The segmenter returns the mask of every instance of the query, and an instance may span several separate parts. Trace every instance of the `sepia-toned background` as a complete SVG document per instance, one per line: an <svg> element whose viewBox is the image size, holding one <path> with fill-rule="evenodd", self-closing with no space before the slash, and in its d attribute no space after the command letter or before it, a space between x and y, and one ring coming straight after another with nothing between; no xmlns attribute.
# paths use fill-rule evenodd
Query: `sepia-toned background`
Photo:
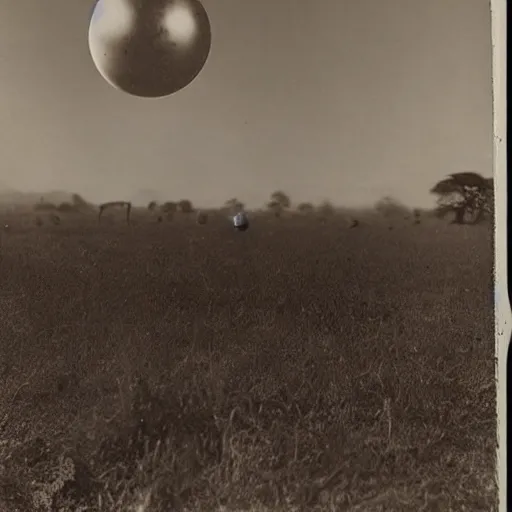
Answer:
<svg viewBox="0 0 512 512"><path fill-rule="evenodd" d="M347 206L370 204L388 194L417 207L431 206L430 186L448 173L470 170L489 176L492 171L491 37L489 3L483 0L375 1L366 0L298 2L294 0L243 2L235 0L205 1L213 32L212 50L204 69L188 88L163 101L142 101L119 93L101 78L90 58L87 42L88 23L93 4L90 0L54 0L50 3L31 0L0 0L0 136L3 154L0 187L40 191L58 188L79 193L94 202L123 198L143 204L152 199L193 196L205 208L223 203L227 197L242 196L249 206L261 206L271 190L283 188L297 201L329 201Z"/></svg>

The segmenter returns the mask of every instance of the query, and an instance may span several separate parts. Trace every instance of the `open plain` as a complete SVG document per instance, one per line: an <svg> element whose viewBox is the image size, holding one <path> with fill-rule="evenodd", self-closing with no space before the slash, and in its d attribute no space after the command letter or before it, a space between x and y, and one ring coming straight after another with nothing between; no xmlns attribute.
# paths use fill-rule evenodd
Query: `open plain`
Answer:
<svg viewBox="0 0 512 512"><path fill-rule="evenodd" d="M205 225L182 219L159 223L135 217L132 224L65 219L58 226L10 226L0 237L0 510L8 512L37 510L166 512L171 511L269 510L428 511L496 510L495 454L496 440L492 229L489 225L457 226L430 217L421 222L366 219L353 229L339 216L321 220L314 215L277 219L261 215L246 233L236 232L225 218L213 218Z"/></svg>

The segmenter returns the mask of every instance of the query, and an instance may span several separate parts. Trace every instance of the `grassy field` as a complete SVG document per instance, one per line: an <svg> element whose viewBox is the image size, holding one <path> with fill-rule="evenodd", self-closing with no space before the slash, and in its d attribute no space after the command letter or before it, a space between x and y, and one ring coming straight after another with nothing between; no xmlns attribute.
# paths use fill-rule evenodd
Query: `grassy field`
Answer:
<svg viewBox="0 0 512 512"><path fill-rule="evenodd" d="M93 223L64 220L60 226L14 228L0 236L0 510L8 512L40 510L165 512L182 510L199 511L327 510L346 511L496 511L495 457L496 437L491 227L487 226L455 226L430 218L418 225L401 220L363 222L354 230L336 216L324 222L314 218L260 219L245 233L236 233L224 219L202 226L189 222Z"/></svg>

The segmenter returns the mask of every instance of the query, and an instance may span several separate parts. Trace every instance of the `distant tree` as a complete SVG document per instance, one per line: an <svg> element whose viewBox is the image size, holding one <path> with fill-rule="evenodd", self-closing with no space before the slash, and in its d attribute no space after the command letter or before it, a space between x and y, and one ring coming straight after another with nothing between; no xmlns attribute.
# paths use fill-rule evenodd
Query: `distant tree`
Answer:
<svg viewBox="0 0 512 512"><path fill-rule="evenodd" d="M283 209L280 203L276 201L271 201L267 203L267 207L269 211L273 213L275 217L280 217L282 213Z"/></svg>
<svg viewBox="0 0 512 512"><path fill-rule="evenodd" d="M314 210L314 206L309 202L301 202L297 207L297 209L300 213L305 214L311 214Z"/></svg>
<svg viewBox="0 0 512 512"><path fill-rule="evenodd" d="M81 195L74 193L71 197L71 204L75 212L85 212L83 213L91 212L96 210L96 206L93 205L85 200Z"/></svg>
<svg viewBox="0 0 512 512"><path fill-rule="evenodd" d="M400 202L394 198L390 196L385 196L376 202L374 209L386 218L391 217L399 216L404 217L409 213L409 209L404 205Z"/></svg>
<svg viewBox="0 0 512 512"><path fill-rule="evenodd" d="M281 208L283 210L289 209L291 205L291 201L290 198L287 194L280 190L273 192L270 197L270 202L277 203Z"/></svg>
<svg viewBox="0 0 512 512"><path fill-rule="evenodd" d="M482 221L487 213L492 215L494 205L493 182L493 178L485 178L478 173L468 172L450 174L449 177L436 183L429 192L438 196L436 214L443 219L448 213L454 213L454 218L453 223L461 224L466 223L476 224Z"/></svg>
<svg viewBox="0 0 512 512"><path fill-rule="evenodd" d="M224 208L228 209L231 213L236 213L242 211L245 207L244 203L240 202L237 198L231 198L224 203Z"/></svg>
<svg viewBox="0 0 512 512"><path fill-rule="evenodd" d="M76 210L73 204L67 202L63 202L57 206L57 210L62 213L68 213L75 212Z"/></svg>
<svg viewBox="0 0 512 512"><path fill-rule="evenodd" d="M156 210L157 206L157 202L155 201L150 201L147 207L147 208L150 212L154 212Z"/></svg>
<svg viewBox="0 0 512 512"><path fill-rule="evenodd" d="M333 205L328 201L326 200L322 202L318 208L318 211L323 217L330 216L334 215L336 211Z"/></svg>
<svg viewBox="0 0 512 512"><path fill-rule="evenodd" d="M194 210L193 206L191 201L187 199L183 199L178 202L179 209L182 213L187 214L192 213Z"/></svg>
<svg viewBox="0 0 512 512"><path fill-rule="evenodd" d="M161 211L164 213L169 214L174 214L178 209L178 205L176 202L168 201L164 203L163 203L161 207Z"/></svg>
<svg viewBox="0 0 512 512"><path fill-rule="evenodd" d="M79 207L86 207L90 206L89 203L80 195L75 193L73 194L72 195L72 204Z"/></svg>

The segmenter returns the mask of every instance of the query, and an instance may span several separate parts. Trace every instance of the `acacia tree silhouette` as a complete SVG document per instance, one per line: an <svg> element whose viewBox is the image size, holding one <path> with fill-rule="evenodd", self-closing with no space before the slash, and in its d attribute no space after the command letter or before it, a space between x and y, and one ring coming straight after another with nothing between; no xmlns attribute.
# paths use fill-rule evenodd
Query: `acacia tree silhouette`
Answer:
<svg viewBox="0 0 512 512"><path fill-rule="evenodd" d="M429 192L438 196L438 215L443 216L450 212L455 213L454 223L459 224L464 224L469 215L471 218L470 223L476 224L482 221L486 212L491 212L493 205L493 179L484 177L477 173L471 172L462 172L449 175L449 177L436 183Z"/></svg>

